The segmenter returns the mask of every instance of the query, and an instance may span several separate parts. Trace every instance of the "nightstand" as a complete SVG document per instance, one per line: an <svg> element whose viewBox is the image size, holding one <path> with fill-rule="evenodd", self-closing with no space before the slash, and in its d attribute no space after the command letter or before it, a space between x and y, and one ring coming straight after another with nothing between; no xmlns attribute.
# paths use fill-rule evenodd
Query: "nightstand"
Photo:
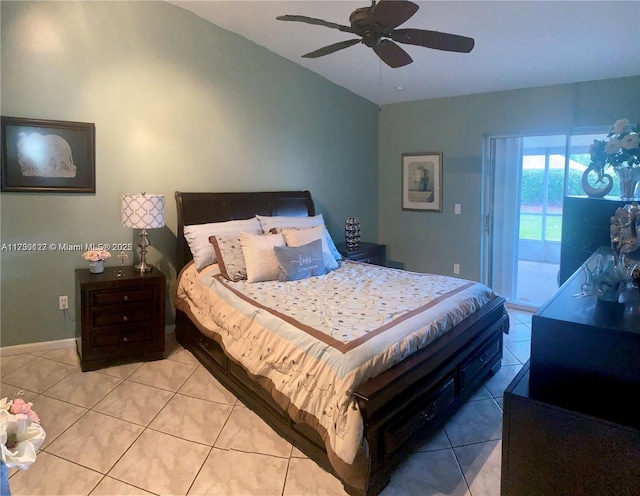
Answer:
<svg viewBox="0 0 640 496"><path fill-rule="evenodd" d="M365 242L360 242L357 249L353 250L348 250L345 243L337 243L336 246L338 250L345 259L384 266L386 263L386 246L380 244Z"/></svg>
<svg viewBox="0 0 640 496"><path fill-rule="evenodd" d="M165 275L156 268L149 272L142 273L131 266L106 267L102 274L91 274L88 269L76 269L76 343L82 370L87 371L131 360L151 360L162 359L164 354L165 290Z"/></svg>

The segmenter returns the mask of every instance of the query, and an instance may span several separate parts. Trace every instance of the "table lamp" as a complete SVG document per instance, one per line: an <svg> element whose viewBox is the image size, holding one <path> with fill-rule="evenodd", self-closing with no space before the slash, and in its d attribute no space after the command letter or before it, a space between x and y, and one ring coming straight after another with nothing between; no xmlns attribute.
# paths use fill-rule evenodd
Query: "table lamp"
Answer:
<svg viewBox="0 0 640 496"><path fill-rule="evenodd" d="M142 272L147 272L153 269L146 261L146 256L147 250L150 245L147 236L147 229L156 228L160 228L164 226L164 214L165 210L164 201L164 195L150 194L143 193L139 194L121 194L121 221L123 226L137 229L141 229L139 246L140 248L140 263L133 267Z"/></svg>

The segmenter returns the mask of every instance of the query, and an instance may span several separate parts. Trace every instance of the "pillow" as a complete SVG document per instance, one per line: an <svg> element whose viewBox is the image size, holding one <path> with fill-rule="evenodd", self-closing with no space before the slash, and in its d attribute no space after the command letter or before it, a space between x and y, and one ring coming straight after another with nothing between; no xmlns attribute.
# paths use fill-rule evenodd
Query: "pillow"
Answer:
<svg viewBox="0 0 640 496"><path fill-rule="evenodd" d="M247 281L251 283L256 282L274 280L278 280L279 274L278 262L275 254L274 247L279 246L284 246L285 244L282 234L263 234L257 235L244 232L240 234L240 240L245 261L247 276Z"/></svg>
<svg viewBox="0 0 640 496"><path fill-rule="evenodd" d="M207 266L216 262L216 258L213 246L209 241L209 237L213 235L227 235L238 234L241 232L247 232L258 234L263 231L259 222L256 218L243 220L236 220L224 222L190 225L184 227L184 236L189 246L197 269L201 270Z"/></svg>
<svg viewBox="0 0 640 496"><path fill-rule="evenodd" d="M264 233L268 233L273 228L304 228L318 226L324 226L325 230L325 235L330 252L336 261L342 260L342 257L325 225L324 219L322 213L315 216L301 216L296 217L292 216L267 216L255 215L262 227Z"/></svg>
<svg viewBox="0 0 640 496"><path fill-rule="evenodd" d="M321 241L322 249L322 253L326 270L332 270L338 268L338 263L330 252L326 239L324 231L324 226L317 226L304 229L282 229L282 235L287 245L287 246L298 247L317 240Z"/></svg>
<svg viewBox="0 0 640 496"><path fill-rule="evenodd" d="M314 276L319 276L326 273L322 249L323 241L319 239L307 244L295 247L287 246L277 246L273 248L278 262L279 269L279 273L278 277L280 281L293 281L303 279Z"/></svg>
<svg viewBox="0 0 640 496"><path fill-rule="evenodd" d="M240 234L228 236L210 236L209 239L214 249L215 255L219 266L220 272L225 278L231 281L239 281L247 278L246 266L243 252L240 240Z"/></svg>

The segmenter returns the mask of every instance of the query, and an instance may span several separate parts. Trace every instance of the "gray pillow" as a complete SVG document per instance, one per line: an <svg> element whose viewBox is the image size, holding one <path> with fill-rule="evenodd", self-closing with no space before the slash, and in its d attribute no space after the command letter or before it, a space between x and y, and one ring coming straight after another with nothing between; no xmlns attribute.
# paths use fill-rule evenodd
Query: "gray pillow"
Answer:
<svg viewBox="0 0 640 496"><path fill-rule="evenodd" d="M278 246L274 247L275 254L278 262L280 281L291 281L298 280L314 276L324 275L326 272L322 248L322 240L318 239L310 243L296 247L284 246Z"/></svg>

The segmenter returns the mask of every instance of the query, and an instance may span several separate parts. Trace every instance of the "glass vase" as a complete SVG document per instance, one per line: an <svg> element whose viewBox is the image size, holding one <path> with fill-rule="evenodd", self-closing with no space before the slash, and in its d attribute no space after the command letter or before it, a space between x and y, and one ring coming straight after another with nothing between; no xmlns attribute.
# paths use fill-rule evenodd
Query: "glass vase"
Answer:
<svg viewBox="0 0 640 496"><path fill-rule="evenodd" d="M345 230L345 240L348 250L351 251L355 250L358 248L360 240L360 223L358 217L349 217L346 219Z"/></svg>
<svg viewBox="0 0 640 496"><path fill-rule="evenodd" d="M9 484L9 471L7 467L4 462L0 461L0 494L3 496L11 496Z"/></svg>
<svg viewBox="0 0 640 496"><path fill-rule="evenodd" d="M638 198L636 191L637 186L640 179L640 167L616 167L614 169L619 179L620 185L620 194L621 200L633 200Z"/></svg>
<svg viewBox="0 0 640 496"><path fill-rule="evenodd" d="M104 263L103 259L98 261L92 262L89 263L89 272L92 273L96 274L103 273L104 271Z"/></svg>

